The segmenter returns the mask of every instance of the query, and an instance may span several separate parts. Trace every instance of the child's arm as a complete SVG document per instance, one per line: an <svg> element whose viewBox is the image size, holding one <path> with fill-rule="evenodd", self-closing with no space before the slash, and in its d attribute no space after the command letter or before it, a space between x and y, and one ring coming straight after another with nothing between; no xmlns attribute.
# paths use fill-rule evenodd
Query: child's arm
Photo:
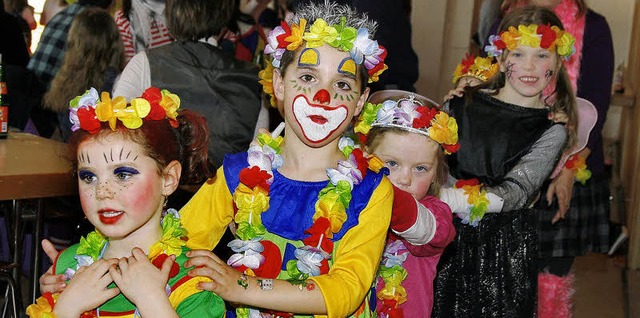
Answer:
<svg viewBox="0 0 640 318"><path fill-rule="evenodd" d="M120 293L119 288L108 288L109 284L113 281L108 272L110 267L117 263L116 259L109 260L99 259L89 266L80 267L70 281L68 285L60 295L55 305L53 312L57 318L70 317L77 318L83 313L94 309Z"/></svg>
<svg viewBox="0 0 640 318"><path fill-rule="evenodd" d="M482 189L487 191L488 207L486 212L493 212L510 211L523 208L532 203L531 201L553 169L555 161L550 162L550 158L558 159L567 137L566 131L562 125L555 125L543 133L531 148L507 174L503 182L492 187L483 187ZM468 197L462 189L442 188L441 193L441 199L451 206L452 213L469 213L472 205L467 201Z"/></svg>
<svg viewBox="0 0 640 318"><path fill-rule="evenodd" d="M430 256L442 253L444 249L453 239L455 235L455 229L452 223L452 214L450 209L447 204L432 196L428 196L422 199L418 203L410 194L395 187L394 188L394 201L390 228L400 239L406 243L405 245L412 254L419 257Z"/></svg>

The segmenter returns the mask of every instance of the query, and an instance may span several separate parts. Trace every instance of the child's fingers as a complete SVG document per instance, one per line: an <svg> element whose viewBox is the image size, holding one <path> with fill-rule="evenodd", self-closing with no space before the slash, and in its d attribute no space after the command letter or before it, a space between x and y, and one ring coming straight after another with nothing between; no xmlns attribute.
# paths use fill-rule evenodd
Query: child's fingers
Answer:
<svg viewBox="0 0 640 318"><path fill-rule="evenodd" d="M55 261L59 252L58 251L55 247L49 240L45 239L40 243L43 249L43 250L53 264Z"/></svg>

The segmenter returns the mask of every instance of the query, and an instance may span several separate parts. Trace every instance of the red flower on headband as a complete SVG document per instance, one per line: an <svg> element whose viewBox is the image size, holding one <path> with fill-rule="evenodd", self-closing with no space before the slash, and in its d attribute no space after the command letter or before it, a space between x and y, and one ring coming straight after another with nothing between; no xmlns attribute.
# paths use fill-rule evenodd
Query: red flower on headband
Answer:
<svg viewBox="0 0 640 318"><path fill-rule="evenodd" d="M421 114L418 118L414 118L412 125L413 127L418 129L430 126L431 124L432 119L435 117L438 112L439 111L435 108L431 108L423 106L419 106L421 107L417 107L416 111Z"/></svg>
<svg viewBox="0 0 640 318"><path fill-rule="evenodd" d="M443 144L444 149L448 152L450 153L454 153L458 151L460 148L460 143L455 143L457 144L451 145Z"/></svg>
<svg viewBox="0 0 640 318"><path fill-rule="evenodd" d="M92 134L96 134L100 130L101 126L100 121L96 118L95 108L91 107L82 107L77 110L77 115L82 129Z"/></svg>
<svg viewBox="0 0 640 318"><path fill-rule="evenodd" d="M151 104L158 103L160 102L162 98L162 94L160 89L156 87L148 87L143 93L141 97L145 99Z"/></svg>
<svg viewBox="0 0 640 318"><path fill-rule="evenodd" d="M550 48L554 43L556 40L557 36L556 32L552 29L550 25L539 25L537 29L537 34L541 35L541 38L540 47L546 49Z"/></svg>
<svg viewBox="0 0 640 318"><path fill-rule="evenodd" d="M291 30L289 26L286 22L282 21L281 22L281 26L284 32L283 34L276 36L277 42L278 40L278 48L286 48L290 42L287 42L285 39L290 36L291 36Z"/></svg>
<svg viewBox="0 0 640 318"><path fill-rule="evenodd" d="M463 66L462 69L462 74L466 73L469 69L470 67L474 65L475 58L472 54L466 53L465 58L462 60L461 65Z"/></svg>

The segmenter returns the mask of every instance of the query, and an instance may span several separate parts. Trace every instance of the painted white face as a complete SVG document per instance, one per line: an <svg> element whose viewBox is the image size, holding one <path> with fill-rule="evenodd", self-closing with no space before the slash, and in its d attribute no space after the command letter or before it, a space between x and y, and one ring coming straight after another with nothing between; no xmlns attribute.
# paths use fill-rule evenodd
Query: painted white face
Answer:
<svg viewBox="0 0 640 318"><path fill-rule="evenodd" d="M382 139L374 150L374 154L380 158L389 170L389 180L397 187L411 194L415 199L419 200L425 197L436 175L438 160L438 153L440 145L428 137L417 133L400 133L388 131L382 135Z"/></svg>
<svg viewBox="0 0 640 318"><path fill-rule="evenodd" d="M500 64L501 71L503 71L506 77L505 86L499 93L506 97L503 100L510 103L521 105L536 105L543 91L555 78L558 67L557 58L557 54L542 48L535 48L520 45L515 49L508 52L506 57Z"/></svg>
<svg viewBox="0 0 640 318"><path fill-rule="evenodd" d="M349 54L329 46L325 45L317 48L303 48L298 51L282 77L278 72L274 72L274 85L276 96L284 105L284 115L287 126L291 128L302 142L311 147L321 147L337 139L347 127L353 117L359 113L368 95L368 90L364 95L360 93L361 82L358 75L359 69Z"/></svg>
<svg viewBox="0 0 640 318"><path fill-rule="evenodd" d="M339 128L345 121L348 115L348 110L346 106L341 105L336 108L332 108L320 105L311 104L305 95L301 94L294 99L292 108L296 121L300 127L306 139L314 143L322 142Z"/></svg>
<svg viewBox="0 0 640 318"><path fill-rule="evenodd" d="M143 237L158 230L163 201L163 179L154 160L147 156L140 145L125 138L118 134L111 134L102 139L92 138L80 143L78 150L78 181L81 204L87 218L99 231L108 237L121 239L132 236Z"/></svg>

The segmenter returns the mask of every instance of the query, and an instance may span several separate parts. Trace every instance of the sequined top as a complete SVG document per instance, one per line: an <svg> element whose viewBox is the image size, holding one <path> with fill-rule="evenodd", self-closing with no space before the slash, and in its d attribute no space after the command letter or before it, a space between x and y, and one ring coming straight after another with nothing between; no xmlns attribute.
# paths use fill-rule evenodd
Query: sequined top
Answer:
<svg viewBox="0 0 640 318"><path fill-rule="evenodd" d="M451 100L445 109L458 121L461 150L448 157L451 175L458 179L477 178L487 185L486 190L504 199L503 211L510 211L527 207L536 199L539 188L552 171L567 140L567 132L563 125L551 122L548 118L546 109L529 108L503 102L487 94L476 92L469 101L458 97Z"/></svg>

